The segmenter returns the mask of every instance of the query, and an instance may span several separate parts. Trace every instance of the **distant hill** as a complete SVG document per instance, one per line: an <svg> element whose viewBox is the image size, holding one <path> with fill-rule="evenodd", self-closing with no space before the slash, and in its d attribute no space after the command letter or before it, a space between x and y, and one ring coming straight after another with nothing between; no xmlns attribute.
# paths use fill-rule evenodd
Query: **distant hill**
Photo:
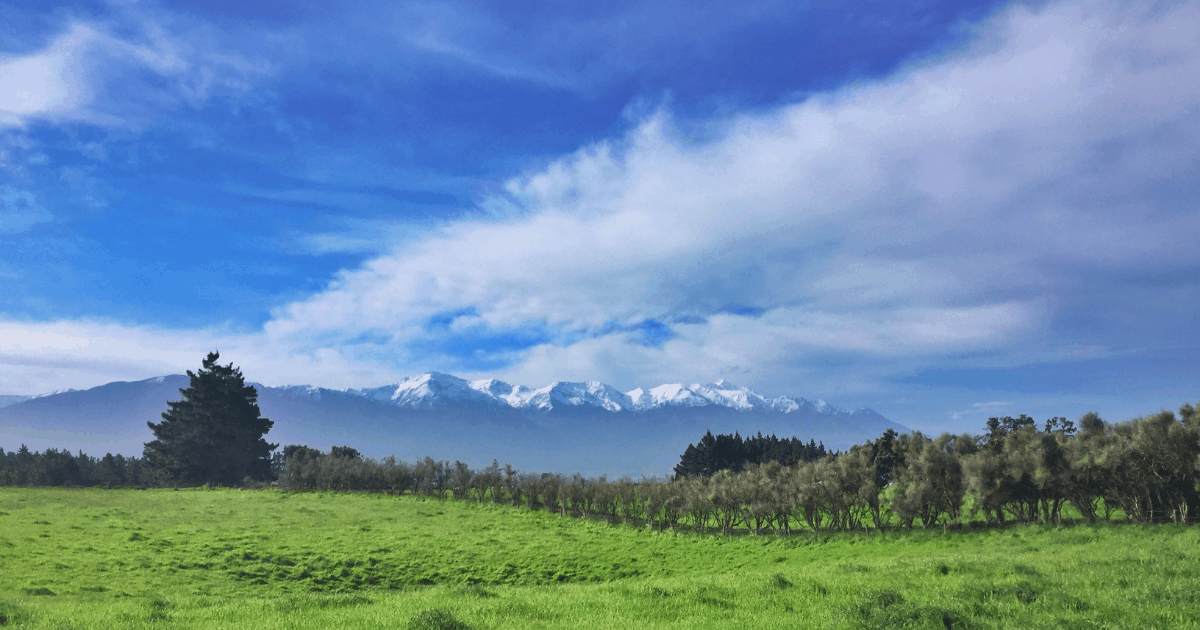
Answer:
<svg viewBox="0 0 1200 630"><path fill-rule="evenodd" d="M32 398L31 396L13 395L0 395L0 409Z"/></svg>
<svg viewBox="0 0 1200 630"><path fill-rule="evenodd" d="M367 389L334 390L307 386L270 387L256 385L263 414L276 422L267 439L280 444L300 443L323 449L346 443L371 456L424 456L486 464L494 458L526 470L620 474L666 474L689 443L697 441L707 429L715 433L772 434L822 442L829 448L842 448L875 437L888 428L908 430L867 408L846 412L819 401L788 397L768 398L724 381L700 385L671 384L623 392L599 382L556 382L537 390L492 379L469 381L445 374L431 373L400 380L396 385ZM50 446L101 455L105 452L139 454L151 435L146 422L155 421L188 383L186 375L172 375L134 382L117 382L82 391L69 391L19 399L0 406L0 447L14 451L22 442L39 451Z"/></svg>

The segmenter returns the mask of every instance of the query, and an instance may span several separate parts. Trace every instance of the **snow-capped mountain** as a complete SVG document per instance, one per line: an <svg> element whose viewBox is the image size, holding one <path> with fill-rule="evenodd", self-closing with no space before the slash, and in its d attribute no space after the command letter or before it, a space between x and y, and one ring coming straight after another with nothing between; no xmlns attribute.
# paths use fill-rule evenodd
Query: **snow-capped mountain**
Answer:
<svg viewBox="0 0 1200 630"><path fill-rule="evenodd" d="M389 402L397 406L419 409L433 409L450 404L472 403L501 404L495 396L473 389L468 381L450 375L434 372L417 376L403 378L398 384L366 389L346 389L346 393L363 396L373 400Z"/></svg>
<svg viewBox="0 0 1200 630"><path fill-rule="evenodd" d="M796 397L768 398L749 389L721 380L706 384L664 384L647 390L640 388L625 392L598 381L572 382L559 381L537 389L493 379L470 381L451 375L433 372L401 379L397 384L365 389L345 389L344 393L407 408L432 410L460 406L464 404L487 407L510 408L523 411L548 412L557 409L591 407L613 412L642 412L667 408L690 408L714 406L740 411L791 413L803 410L835 416L847 416L852 413L837 409L820 400L814 401ZM290 386L276 389L319 397L324 390L307 386Z"/></svg>
<svg viewBox="0 0 1200 630"><path fill-rule="evenodd" d="M690 386L679 384L664 384L649 390L636 389L627 394L633 399L636 408L640 410L653 409L668 406L699 407L717 405L741 411L773 411L787 413L804 408L825 404L822 400L815 404L802 398L779 397L769 399L745 387L737 386L722 379L710 384L694 384Z"/></svg>
<svg viewBox="0 0 1200 630"><path fill-rule="evenodd" d="M706 432L774 435L821 441L829 448L843 448L877 436L887 428L907 430L867 408L848 413L818 401L789 397L770 398L724 381L705 384L667 384L624 392L600 382L555 382L537 389L492 379L470 381L440 372L409 377L384 387L338 390L302 385L270 388L254 382L262 414L275 423L266 439L278 444L303 444L322 449L348 444L371 456L430 456L485 465L495 457L524 469L595 474L659 474L669 471L689 444L701 438ZM146 422L156 422L190 382L184 374L129 382L116 382L90 389L0 399L0 446L11 451L23 443L36 450L55 448L99 454L110 451L136 456L152 437Z"/></svg>

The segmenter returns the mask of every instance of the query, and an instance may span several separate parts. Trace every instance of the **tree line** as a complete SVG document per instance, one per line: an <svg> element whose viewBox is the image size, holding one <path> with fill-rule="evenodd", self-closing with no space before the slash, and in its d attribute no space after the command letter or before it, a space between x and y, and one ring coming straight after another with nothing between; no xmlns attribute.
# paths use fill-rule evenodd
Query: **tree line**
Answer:
<svg viewBox="0 0 1200 630"><path fill-rule="evenodd" d="M1200 518L1200 416L1192 405L1112 425L1091 412L1074 421L1056 416L1039 425L1029 416L989 418L983 434L944 434L935 438L916 432L901 435L890 429L880 437L838 453L815 443L773 436L707 435L685 449L671 479L638 479L523 472L497 462L477 471L461 461L369 459L350 446L335 447L327 453L298 444L279 450L263 438L274 423L260 415L255 391L232 365L220 366L216 352L209 354L178 401L171 401L160 423L148 423L156 438L146 444L142 458L107 455L99 459L54 449L0 453L0 485L252 485L273 481L283 489L366 491L509 503L580 516L640 520L663 527L686 525L698 529L792 532L796 527L842 530L864 528L935 526L980 519L989 522L1062 522L1066 506L1088 521L1109 519L1119 510L1127 519L1145 522L1188 522Z"/></svg>
<svg viewBox="0 0 1200 630"><path fill-rule="evenodd" d="M91 457L81 451L74 455L69 451L49 448L42 452L32 451L22 444L18 450L5 453L4 449L0 447L0 485L11 486L135 486L156 485L146 473L143 460L136 457L126 457L109 453L101 458Z"/></svg>
<svg viewBox="0 0 1200 630"><path fill-rule="evenodd" d="M701 470L666 478L597 477L521 471L497 461L479 470L463 462L425 458L411 463L391 457L372 459L345 445L324 451L292 444L274 454L267 471L281 489L383 492L519 505L570 515L645 522L660 527L688 526L703 531L793 532L797 528L847 530L868 528L934 526L977 520L1001 524L1009 521L1059 523L1068 504L1086 521L1109 520L1119 510L1129 521L1190 523L1200 517L1200 414L1188 403L1177 414L1167 411L1112 425L1091 412L1074 421L1053 417L1039 427L1030 416L990 418L982 435L944 434L935 438L916 432L901 435L890 429L880 437L849 449L786 465L774 459L759 461L743 460L715 471ZM0 451L0 485L167 485L178 482L147 465L146 459L107 454L102 459L50 448L39 454L24 447L15 452ZM748 439L708 433L681 456L681 466L713 444L786 442L771 436Z"/></svg>
<svg viewBox="0 0 1200 630"><path fill-rule="evenodd" d="M826 451L825 446L810 439L808 445L798 438L780 439L774 435L764 436L760 433L748 438L743 438L736 432L732 435L722 434L715 436L709 430L698 443L689 445L674 468L675 476L712 475L721 470L740 472L747 464L762 464L773 461L789 467L800 462L809 462L821 459L833 453Z"/></svg>
<svg viewBox="0 0 1200 630"><path fill-rule="evenodd" d="M293 446L285 459L278 487L297 490L359 490L522 505L570 515L642 522L658 527L688 526L699 530L791 533L799 528L843 530L961 524L969 521L1062 523L1066 506L1073 506L1079 518L1092 522L1111 519L1118 510L1128 521L1189 523L1200 518L1200 416L1189 403L1177 414L1167 411L1112 425L1091 412L1074 421L1056 416L1039 427L1030 416L989 418L984 435L944 434L935 438L916 432L901 435L890 429L878 438L839 453L785 465L776 460L740 462L740 466L661 479L527 473L496 462L478 471L464 463L425 459L410 464L390 457L378 460ZM712 436L710 432L700 443L735 442L734 436Z"/></svg>

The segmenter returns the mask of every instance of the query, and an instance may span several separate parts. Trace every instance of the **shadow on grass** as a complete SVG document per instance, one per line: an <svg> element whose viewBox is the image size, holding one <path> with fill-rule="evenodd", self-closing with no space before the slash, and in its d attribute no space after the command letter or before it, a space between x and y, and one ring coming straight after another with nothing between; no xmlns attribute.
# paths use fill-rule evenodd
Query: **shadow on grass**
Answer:
<svg viewBox="0 0 1200 630"><path fill-rule="evenodd" d="M956 629L963 630L973 627L969 619L958 612L934 606L922 605L907 601L900 593L889 590L871 592L846 610L852 627L863 629L917 628L926 629Z"/></svg>
<svg viewBox="0 0 1200 630"><path fill-rule="evenodd" d="M409 619L404 630L470 630L470 626L454 617L450 611L443 609L429 609L418 613Z"/></svg>
<svg viewBox="0 0 1200 630"><path fill-rule="evenodd" d="M304 595L294 595L283 599L275 603L275 610L284 613L293 613L316 609L326 609L365 606L375 603L373 599L361 594L335 594L312 593Z"/></svg>
<svg viewBox="0 0 1200 630"><path fill-rule="evenodd" d="M16 604L4 601L0 601L0 627L12 625L14 626L27 624L32 621L30 614Z"/></svg>

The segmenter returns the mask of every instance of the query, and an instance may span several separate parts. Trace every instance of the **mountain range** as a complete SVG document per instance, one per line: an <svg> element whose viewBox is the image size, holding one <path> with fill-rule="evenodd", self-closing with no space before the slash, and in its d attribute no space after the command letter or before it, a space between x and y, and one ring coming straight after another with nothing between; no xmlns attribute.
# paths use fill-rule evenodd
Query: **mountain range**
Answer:
<svg viewBox="0 0 1200 630"><path fill-rule="evenodd" d="M484 465L494 458L526 470L620 474L667 474L688 444L696 442L708 429L715 433L772 434L822 442L829 448L841 448L876 437L886 429L908 430L869 409L846 411L799 397L769 398L722 380L707 384L670 384L624 392L600 382L554 382L538 390L493 379L471 381L436 372L402 379L396 384L373 388L337 390L308 386L267 387L256 383L262 414L275 422L267 440L282 444L298 443L324 449L345 443L370 456L432 457ZM12 451L22 442L34 449L63 448L98 455L108 452L137 455L152 436L145 422L154 421L189 383L187 376L171 375L133 382L116 382L86 390L70 390L34 396L0 396L0 446Z"/></svg>

